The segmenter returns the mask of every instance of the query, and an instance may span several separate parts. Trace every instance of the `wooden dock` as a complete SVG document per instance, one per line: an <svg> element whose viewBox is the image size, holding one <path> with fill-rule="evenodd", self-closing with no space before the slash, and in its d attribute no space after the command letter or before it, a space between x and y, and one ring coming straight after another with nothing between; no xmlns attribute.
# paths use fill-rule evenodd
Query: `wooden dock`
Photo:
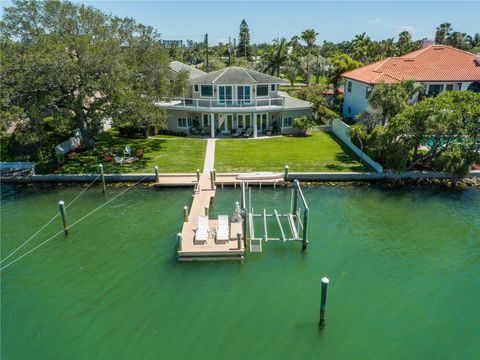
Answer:
<svg viewBox="0 0 480 360"><path fill-rule="evenodd" d="M241 185L242 181L248 185L259 186L282 186L286 184L282 176L275 179L254 179L244 180L238 179L239 173L227 173L225 174L217 174L215 178L215 184L218 186L232 186L236 187ZM159 176L159 181L153 184L154 187L195 187L197 183L197 174L179 174L165 175L163 174ZM209 176L209 174L201 174L203 176ZM208 178L208 182L211 180Z"/></svg>

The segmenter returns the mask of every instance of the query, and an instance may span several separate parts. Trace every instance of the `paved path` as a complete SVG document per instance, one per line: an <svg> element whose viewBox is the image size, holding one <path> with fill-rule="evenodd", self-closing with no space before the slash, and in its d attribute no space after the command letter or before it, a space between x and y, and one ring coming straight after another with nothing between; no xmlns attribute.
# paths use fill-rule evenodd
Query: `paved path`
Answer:
<svg viewBox="0 0 480 360"><path fill-rule="evenodd" d="M209 174L210 170L212 170L214 167L215 151L215 147L216 139L208 139L205 158L203 172L203 174Z"/></svg>

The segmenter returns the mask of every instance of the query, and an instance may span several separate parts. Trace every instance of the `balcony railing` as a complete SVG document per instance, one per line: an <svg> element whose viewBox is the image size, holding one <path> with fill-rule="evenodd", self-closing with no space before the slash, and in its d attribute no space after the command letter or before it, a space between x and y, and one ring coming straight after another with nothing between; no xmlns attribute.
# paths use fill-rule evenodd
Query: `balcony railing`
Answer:
<svg viewBox="0 0 480 360"><path fill-rule="evenodd" d="M157 104L163 107L182 107L205 108L239 108L272 107L279 107L284 106L284 98L280 97L276 98L267 98L246 100L242 99L231 99L225 100L213 99L172 98L164 99Z"/></svg>

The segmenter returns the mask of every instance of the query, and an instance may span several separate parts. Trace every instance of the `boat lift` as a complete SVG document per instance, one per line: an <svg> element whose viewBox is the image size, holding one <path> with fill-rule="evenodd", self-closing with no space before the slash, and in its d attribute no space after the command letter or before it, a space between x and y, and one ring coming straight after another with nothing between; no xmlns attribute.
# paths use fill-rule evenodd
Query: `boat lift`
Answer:
<svg viewBox="0 0 480 360"><path fill-rule="evenodd" d="M298 241L302 242L302 250L306 250L308 243L307 235L308 229L308 224L309 208L298 180L294 180L292 191L290 211L286 214L281 214L275 209L271 212L267 212L266 208L260 213L255 213L252 206L251 193L251 188L248 186L248 211L246 208L246 185L242 181L242 206L243 228L243 233L248 235L250 252L262 252L262 242L275 241ZM281 237L270 237L268 233L267 218L275 218ZM263 219L263 226L259 229L257 229L259 233L263 233L260 237L256 232L254 219L259 217ZM282 218L286 218L288 222L288 229L282 224ZM301 208L298 205L298 199L300 196ZM303 209L303 217L301 214L301 209ZM246 227L248 221L248 234ZM248 236L244 236L245 240Z"/></svg>

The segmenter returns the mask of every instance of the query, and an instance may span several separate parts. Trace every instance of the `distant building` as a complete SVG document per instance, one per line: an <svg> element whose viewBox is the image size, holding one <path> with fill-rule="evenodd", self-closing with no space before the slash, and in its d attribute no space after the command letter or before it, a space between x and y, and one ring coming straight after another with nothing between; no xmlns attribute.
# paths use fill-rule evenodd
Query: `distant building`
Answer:
<svg viewBox="0 0 480 360"><path fill-rule="evenodd" d="M170 48L171 46L175 46L180 48L183 47L183 40L163 40L163 46L166 48Z"/></svg>
<svg viewBox="0 0 480 360"><path fill-rule="evenodd" d="M480 92L480 54L475 54L444 45L430 45L400 57L391 57L342 74L345 81L343 113L345 118L353 118L361 112L370 110L368 98L375 85L382 82L389 83L396 83L406 80L414 80L416 84L424 85L426 96L434 96L445 91L463 91L467 90ZM415 103L418 99L418 94L415 94L410 103Z"/></svg>
<svg viewBox="0 0 480 360"><path fill-rule="evenodd" d="M186 47L189 48L193 47L193 42L194 44L193 40L191 40L187 39L186 42Z"/></svg>

